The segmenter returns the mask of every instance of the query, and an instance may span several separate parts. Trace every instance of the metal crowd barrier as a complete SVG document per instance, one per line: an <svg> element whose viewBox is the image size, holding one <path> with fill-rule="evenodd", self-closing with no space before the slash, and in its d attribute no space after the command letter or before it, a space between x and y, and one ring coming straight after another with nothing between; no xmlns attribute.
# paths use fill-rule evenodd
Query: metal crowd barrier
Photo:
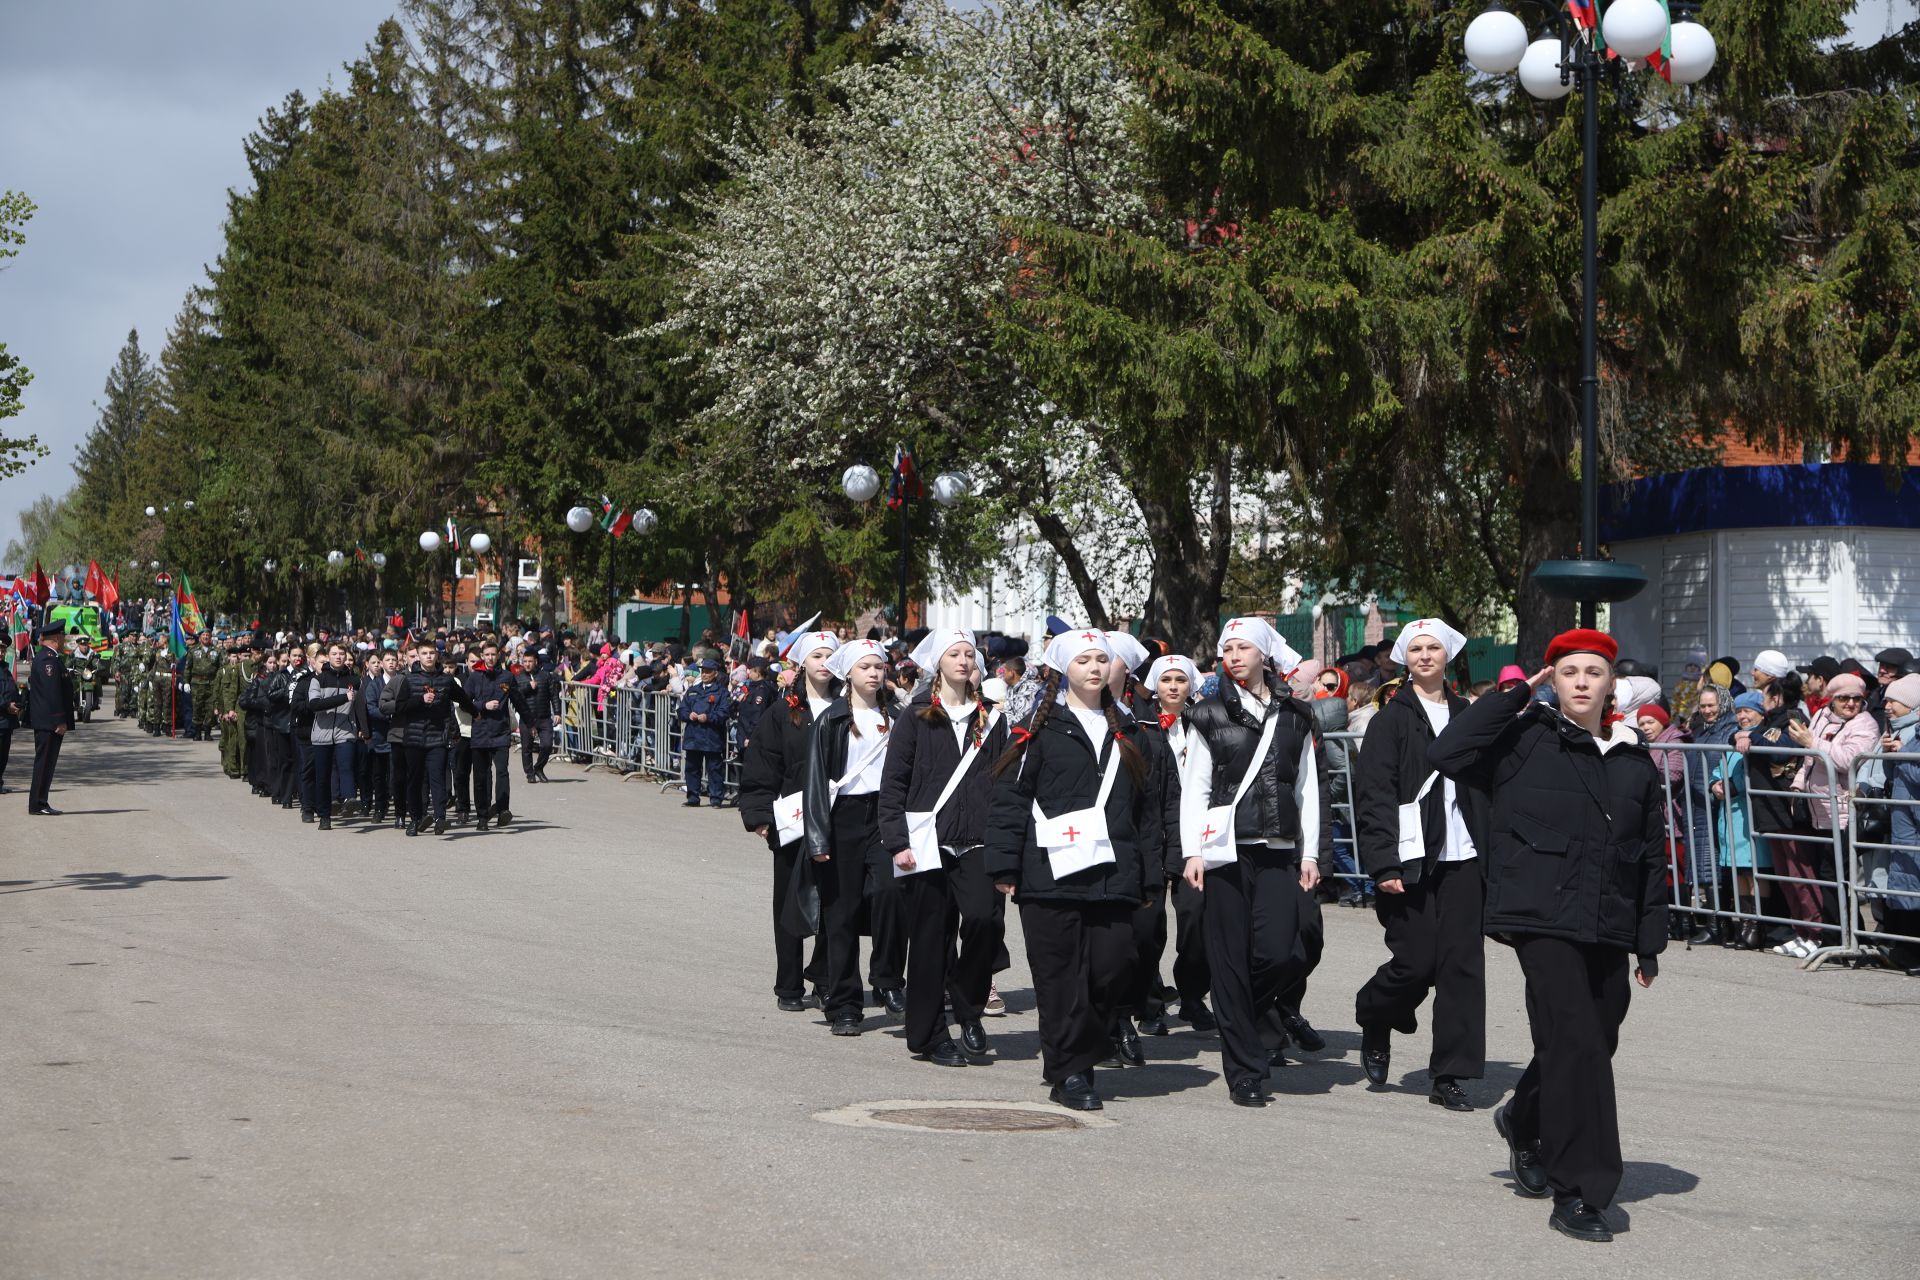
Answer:
<svg viewBox="0 0 1920 1280"><path fill-rule="evenodd" d="M685 790L682 724L677 717L677 695L618 687L607 691L603 700L599 686L568 681L563 690L562 725L556 751L592 770L599 767L621 774L627 780L639 778L656 782L662 791ZM740 776L737 724L728 722L723 780L727 798L737 798Z"/></svg>
<svg viewBox="0 0 1920 1280"><path fill-rule="evenodd" d="M1907 872L1920 875L1920 843L1895 841L1892 828L1895 815L1911 816L1920 833L1920 797L1891 795L1898 767L1915 771L1908 788L1920 793L1920 739L1902 753L1874 752L1856 756L1852 772L1857 779L1864 762L1877 761L1884 767L1889 794L1882 796L1854 794L1849 805L1847 846L1849 866L1847 911L1852 940L1848 958L1879 960L1888 946L1915 943L1914 937L1885 929L1887 911L1920 913L1920 893L1902 894L1872 882L1877 872L1884 880L1895 864L1904 863ZM1862 831L1862 815L1880 811L1887 813L1889 829L1885 835L1868 838Z"/></svg>

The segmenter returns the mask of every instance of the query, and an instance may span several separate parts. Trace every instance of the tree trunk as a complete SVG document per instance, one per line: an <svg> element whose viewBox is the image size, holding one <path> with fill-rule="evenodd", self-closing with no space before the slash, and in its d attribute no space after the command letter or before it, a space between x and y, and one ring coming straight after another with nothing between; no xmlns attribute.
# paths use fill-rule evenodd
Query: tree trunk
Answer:
<svg viewBox="0 0 1920 1280"><path fill-rule="evenodd" d="M511 535L503 529L500 540L495 549L500 567L499 580L499 592L496 598L494 630L497 635L505 623L518 617L517 553Z"/></svg>
<svg viewBox="0 0 1920 1280"><path fill-rule="evenodd" d="M1231 553L1231 457L1224 452L1213 465L1213 502L1205 514L1195 509L1186 490L1175 491L1170 500L1136 494L1152 548L1154 571L1145 613L1144 630L1169 641L1175 653L1205 653L1216 639L1225 578Z"/></svg>
<svg viewBox="0 0 1920 1280"><path fill-rule="evenodd" d="M1573 556L1580 531L1579 488L1567 473L1565 448L1556 447L1552 440L1535 441L1521 473L1519 579L1514 602L1518 628L1517 661L1530 672L1538 669L1550 638L1574 625L1574 603L1546 595L1533 578L1533 571L1543 560Z"/></svg>
<svg viewBox="0 0 1920 1280"><path fill-rule="evenodd" d="M1087 621L1090 626L1103 630L1111 629L1110 617L1100 597L1098 586L1061 518L1051 511L1038 511L1033 516L1037 530L1060 558L1087 612Z"/></svg>

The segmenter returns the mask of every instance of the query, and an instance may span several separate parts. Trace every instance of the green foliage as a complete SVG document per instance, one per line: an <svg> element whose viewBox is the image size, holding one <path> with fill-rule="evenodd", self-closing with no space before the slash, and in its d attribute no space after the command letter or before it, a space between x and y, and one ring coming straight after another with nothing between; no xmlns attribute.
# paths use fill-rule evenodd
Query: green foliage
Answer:
<svg viewBox="0 0 1920 1280"><path fill-rule="evenodd" d="M16 255L25 238L22 228L37 208L25 195L11 191L0 191L0 263ZM24 390L33 376L0 342L0 423L21 411ZM34 436L15 438L0 435L0 479L21 473L36 458L46 456L47 451Z"/></svg>

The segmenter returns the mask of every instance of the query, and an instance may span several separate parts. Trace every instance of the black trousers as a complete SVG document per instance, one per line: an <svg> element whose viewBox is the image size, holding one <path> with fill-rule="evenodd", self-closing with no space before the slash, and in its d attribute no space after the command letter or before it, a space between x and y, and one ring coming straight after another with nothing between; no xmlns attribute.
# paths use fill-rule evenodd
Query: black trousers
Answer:
<svg viewBox="0 0 1920 1280"><path fill-rule="evenodd" d="M292 740L289 733L267 729L262 736L267 755L267 787L274 804L290 805L296 798L293 791L295 776Z"/></svg>
<svg viewBox="0 0 1920 1280"><path fill-rule="evenodd" d="M813 944L811 960L802 967L806 938L786 931L782 920L790 890L795 861L802 855L805 841L796 841L773 851L773 893L772 897L776 969L774 991L777 998L803 998L806 984L823 987L826 974L826 949L817 938Z"/></svg>
<svg viewBox="0 0 1920 1280"><path fill-rule="evenodd" d="M951 962L958 937L959 913L952 895L948 872L944 867L893 879L891 884L878 889L876 896L886 894L896 897L902 934L906 946L904 1026L909 1053L927 1053L949 1037L944 1007Z"/></svg>
<svg viewBox="0 0 1920 1280"><path fill-rule="evenodd" d="M386 758L391 775L391 793L393 801L395 818L403 823L409 816L418 817L411 807L411 775L406 748L400 744L392 744Z"/></svg>
<svg viewBox="0 0 1920 1280"><path fill-rule="evenodd" d="M49 805L49 795L64 735L48 730L35 730L35 750L28 804L29 813Z"/></svg>
<svg viewBox="0 0 1920 1280"><path fill-rule="evenodd" d="M1019 907L1036 999L1044 1081L1053 1084L1090 1069L1112 1053L1111 1031L1116 1014L1132 987L1135 958L1132 923L1133 906L1127 902L1023 901Z"/></svg>
<svg viewBox="0 0 1920 1280"><path fill-rule="evenodd" d="M1146 903L1132 910L1130 924L1134 937L1135 963L1132 988L1122 1004L1122 1012L1143 1019L1160 1015L1163 1005L1160 996L1160 965L1168 939L1166 911L1167 886L1163 878L1154 887Z"/></svg>
<svg viewBox="0 0 1920 1280"><path fill-rule="evenodd" d="M249 713L246 740L247 779L254 790L265 790L268 786L269 772L267 768L265 740L269 731L256 723L257 716Z"/></svg>
<svg viewBox="0 0 1920 1280"><path fill-rule="evenodd" d="M454 809L461 815L470 814L472 801L471 780L472 753L469 738L455 734L450 749L446 754L451 766L451 784Z"/></svg>
<svg viewBox="0 0 1920 1280"><path fill-rule="evenodd" d="M1223 1074L1228 1084L1263 1079L1268 1071L1268 1054L1259 1035L1262 1018L1301 977L1306 967L1300 928L1301 902L1298 852L1241 844L1236 863L1208 869L1205 876L1205 933L1214 1001L1222 1042Z"/></svg>
<svg viewBox="0 0 1920 1280"><path fill-rule="evenodd" d="M1174 940L1175 958L1172 968L1173 983L1183 1004L1198 1004L1205 1000L1211 988L1211 974L1206 950L1204 920L1205 896L1203 891L1195 889L1182 878L1173 882L1171 888L1174 912Z"/></svg>
<svg viewBox="0 0 1920 1280"><path fill-rule="evenodd" d="M317 812L319 804L318 779L309 731L297 729L292 733L292 741L298 800L303 815Z"/></svg>
<svg viewBox="0 0 1920 1280"><path fill-rule="evenodd" d="M9 760L14 730L10 729L0 729L0 784L4 783L5 772Z"/></svg>
<svg viewBox="0 0 1920 1280"><path fill-rule="evenodd" d="M360 756L365 769L365 775L360 793L369 813L382 816L387 814L393 797L391 751L376 751L370 742Z"/></svg>
<svg viewBox="0 0 1920 1280"><path fill-rule="evenodd" d="M523 772L530 781L535 773L544 768L553 754L553 726L549 717L528 717L521 720L521 748Z"/></svg>
<svg viewBox="0 0 1920 1280"><path fill-rule="evenodd" d="M1611 1205L1623 1172L1612 1061L1630 998L1628 953L1609 947L1535 935L1517 935L1514 944L1526 981L1526 1005L1535 1053L1515 1087L1510 1106L1514 1135L1523 1141L1539 1140L1539 1160L1558 1204L1577 1197L1600 1209Z"/></svg>
<svg viewBox="0 0 1920 1280"><path fill-rule="evenodd" d="M993 974L1005 967L1006 895L999 891L985 870L983 849L975 848L957 855L945 855L947 886L958 913L957 952L950 960L947 993L956 1021L979 1021L992 988Z"/></svg>
<svg viewBox="0 0 1920 1280"><path fill-rule="evenodd" d="M1433 992L1431 1076L1479 1079L1484 1073L1486 1029L1484 941L1482 931L1484 892L1480 861L1476 857L1462 862L1437 862L1425 879L1406 886L1403 893L1376 892L1375 907L1391 955L1356 996L1356 1020L1363 1028L1387 1028L1409 1034L1417 1028L1417 1010L1429 992Z"/></svg>
<svg viewBox="0 0 1920 1280"><path fill-rule="evenodd" d="M814 866L820 899L821 923L820 943L826 950L825 1014L829 1021L848 1019L858 1022L864 1017L864 1000L859 967L860 927L868 887L869 859L878 856L877 798L875 794L838 798L832 811L831 858ZM893 916L897 917L897 896L888 894Z"/></svg>
<svg viewBox="0 0 1920 1280"><path fill-rule="evenodd" d="M865 889L866 931L871 937L868 974L870 985L877 990L896 991L904 988L907 953L907 934L901 897L889 891L893 881L891 864L880 851L876 832L868 865Z"/></svg>
<svg viewBox="0 0 1920 1280"><path fill-rule="evenodd" d="M476 814L489 818L502 811L509 811L508 746L470 748L473 799Z"/></svg>
<svg viewBox="0 0 1920 1280"><path fill-rule="evenodd" d="M1300 889L1299 928L1301 965L1297 978L1279 994L1277 1008L1285 1016L1298 1017L1305 998L1308 980L1320 963L1324 950L1324 918L1317 893Z"/></svg>
<svg viewBox="0 0 1920 1280"><path fill-rule="evenodd" d="M445 820L447 789L447 747L443 742L423 746L411 745L405 746L408 789L408 814L423 827L429 819L428 800L431 799L431 819L435 822Z"/></svg>

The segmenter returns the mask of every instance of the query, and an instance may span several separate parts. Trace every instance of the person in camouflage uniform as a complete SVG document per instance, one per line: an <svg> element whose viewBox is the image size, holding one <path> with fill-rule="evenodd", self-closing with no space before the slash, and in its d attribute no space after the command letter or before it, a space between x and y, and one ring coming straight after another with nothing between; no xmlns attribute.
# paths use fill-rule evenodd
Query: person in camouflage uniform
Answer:
<svg viewBox="0 0 1920 1280"><path fill-rule="evenodd" d="M190 688L192 723L188 727L190 737L196 740L210 740L216 721L215 686L224 664L222 653L215 647L213 634L209 628L199 633L195 644L189 649L186 661L185 682Z"/></svg>
<svg viewBox="0 0 1920 1280"><path fill-rule="evenodd" d="M227 646L225 663L212 683L211 701L219 727L221 760L224 772L230 777L237 778L246 775L246 711L240 706L240 696L252 679L251 663L236 641Z"/></svg>
<svg viewBox="0 0 1920 1280"><path fill-rule="evenodd" d="M83 634L76 637L73 647L66 656L66 663L75 691L74 711L77 719L81 709L79 704L82 699L86 699L85 713L90 716L94 708L93 703L101 676L102 663L99 656L91 647L90 639Z"/></svg>
<svg viewBox="0 0 1920 1280"><path fill-rule="evenodd" d="M115 681L115 718L131 718L136 714L135 671L140 659L137 638L123 634L115 650L113 665Z"/></svg>

